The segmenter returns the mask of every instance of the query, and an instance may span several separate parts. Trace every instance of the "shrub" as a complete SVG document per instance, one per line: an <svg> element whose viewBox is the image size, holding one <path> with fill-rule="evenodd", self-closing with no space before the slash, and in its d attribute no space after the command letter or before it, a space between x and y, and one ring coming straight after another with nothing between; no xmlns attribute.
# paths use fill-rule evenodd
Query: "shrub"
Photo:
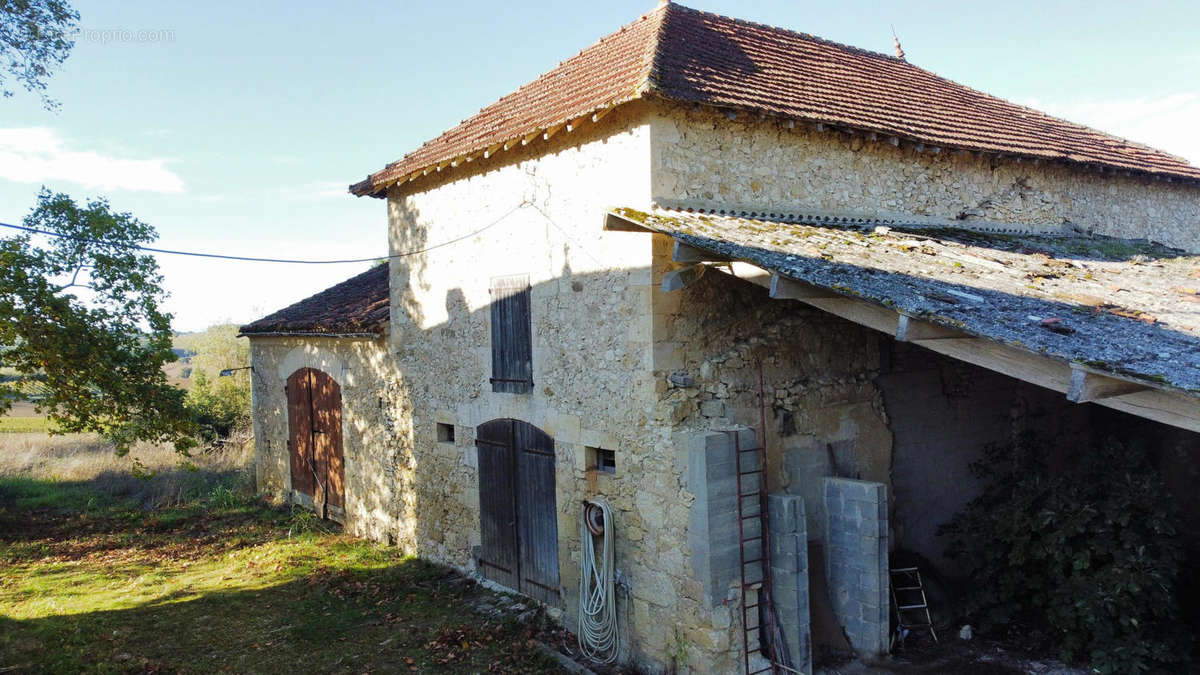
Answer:
<svg viewBox="0 0 1200 675"><path fill-rule="evenodd" d="M1182 668L1190 654L1190 635L1180 626L1176 593L1184 550L1177 532L1175 510L1156 471L1150 465L1143 450L1110 441L1101 447L1080 453L1076 465L1064 471L1049 470L1036 444L1027 444L1024 450L993 451L976 469L990 486L940 531L948 540L947 554L973 582L966 601L969 613L985 633L1017 619L1044 624L1056 637L1066 661L1086 660L1100 673L1158 672Z"/></svg>
<svg viewBox="0 0 1200 675"><path fill-rule="evenodd" d="M202 369L194 372L194 383L186 398L186 405L195 416L200 428L203 439L208 442L229 437L235 430L248 427L250 423L250 392L248 378L244 375L219 379L214 383Z"/></svg>

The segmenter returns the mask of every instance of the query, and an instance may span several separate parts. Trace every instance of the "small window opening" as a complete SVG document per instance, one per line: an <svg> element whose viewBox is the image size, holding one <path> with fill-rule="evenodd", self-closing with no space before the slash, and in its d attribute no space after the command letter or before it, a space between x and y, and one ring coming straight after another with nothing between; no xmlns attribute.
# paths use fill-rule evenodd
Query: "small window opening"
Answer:
<svg viewBox="0 0 1200 675"><path fill-rule="evenodd" d="M455 427L453 424L443 423L437 423L437 438L438 442L447 443L455 443Z"/></svg>
<svg viewBox="0 0 1200 675"><path fill-rule="evenodd" d="M588 469L611 474L616 474L616 466L615 451L607 449L591 447L587 447Z"/></svg>

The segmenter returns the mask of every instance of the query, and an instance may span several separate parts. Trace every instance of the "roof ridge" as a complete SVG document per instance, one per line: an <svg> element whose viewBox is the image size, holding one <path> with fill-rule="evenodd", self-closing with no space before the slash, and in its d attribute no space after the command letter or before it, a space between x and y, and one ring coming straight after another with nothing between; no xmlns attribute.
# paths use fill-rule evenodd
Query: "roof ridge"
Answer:
<svg viewBox="0 0 1200 675"><path fill-rule="evenodd" d="M910 65L905 59L901 59L891 55L825 38L809 33L788 28L753 21L693 8L674 2L669 2L666 6L672 6L687 11L716 18L736 24L792 34L816 42L840 48L848 51Z"/></svg>
<svg viewBox="0 0 1200 675"><path fill-rule="evenodd" d="M1146 150L1173 158L1191 166L1196 166L1184 157L1146 144L1130 140L1088 125L1045 112L954 80L902 58L821 37L813 34L784 27L771 25L692 8L677 3L669 2L666 6L671 7L701 15L712 17L738 25L750 26L779 33L786 33L797 36L809 41L827 45L849 52L879 58L920 71L954 87L965 89L994 101L1014 107L1038 117L1066 124L1098 135L1106 139L1117 140L1128 146Z"/></svg>
<svg viewBox="0 0 1200 675"><path fill-rule="evenodd" d="M669 1L661 4L601 38L351 187L352 194L382 196L388 186L523 146L537 139L548 140L562 128L571 133L586 118L596 123L616 106L652 96L677 104L705 105L720 109L757 111L761 115L886 135L895 146L900 139L921 145L1059 162L1106 172L1135 172L1159 179L1200 181L1200 168L1182 157L970 87L901 58L786 28L705 12Z"/></svg>

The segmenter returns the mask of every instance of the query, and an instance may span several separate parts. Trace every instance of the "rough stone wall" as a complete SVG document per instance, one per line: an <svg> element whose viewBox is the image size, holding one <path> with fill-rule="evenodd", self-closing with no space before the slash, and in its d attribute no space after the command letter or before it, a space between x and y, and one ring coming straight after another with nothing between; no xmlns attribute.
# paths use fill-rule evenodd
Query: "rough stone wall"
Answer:
<svg viewBox="0 0 1200 675"><path fill-rule="evenodd" d="M672 267L670 238L654 234L653 366L659 400L653 415L658 423L676 428L677 451L686 451L686 441L735 425L759 428L759 371L756 363L761 360L767 419L768 491L801 495L808 506L804 529L809 539L820 539L824 530L823 479L833 474L890 483L892 439L879 391L872 380L878 375L881 334L793 301L772 301L764 289L713 270L680 291L663 292L657 284ZM680 642L687 666L726 673L740 668L740 596L735 581L724 587L692 593L678 601L684 615L712 616L711 621L682 630ZM687 556L712 556L724 549L712 543L721 537L710 531L706 547L693 547ZM689 565L710 571L717 558L690 561ZM735 543L736 530L724 533L726 543ZM728 577L708 573L704 581ZM711 501L696 497L700 507Z"/></svg>
<svg viewBox="0 0 1200 675"><path fill-rule="evenodd" d="M391 350L402 378L386 397L396 416L413 420L399 437L393 505L396 539L411 552L465 569L473 568L472 549L480 544L478 480L474 430L482 422L505 417L527 421L554 437L558 457L556 477L560 578L565 624L574 625L578 604L580 503L586 496L601 495L613 506L616 523L616 563L629 590L618 594L620 619L631 659L653 670L671 665L683 634L711 619L685 611L684 598L700 595L686 558L689 494L681 486L686 467L678 460L670 429L651 417L657 395L651 371L650 282L651 240L643 234L602 232L603 213L613 205L649 206L649 134L636 105L608 115L600 125L554 136L548 145L499 155L500 164L469 170L469 165L392 190L388 202L391 252L422 250L469 234L465 240L418 255L393 258L391 273ZM530 395L491 392L489 279L512 274L529 274L531 285L534 390ZM615 450L616 474L587 470L587 447ZM434 426L439 422L456 425L456 444L437 443Z"/></svg>
<svg viewBox="0 0 1200 675"><path fill-rule="evenodd" d="M1200 185L1105 173L1060 165L953 152L917 152L915 148L833 131L818 132L809 126L742 116L733 121L717 113L660 106L652 117L654 199L662 204L709 208L739 207L754 210L818 209L823 211L907 214L942 218L1058 226L1068 223L1081 231L1130 238L1145 238L1192 251L1200 251Z"/></svg>
<svg viewBox="0 0 1200 675"><path fill-rule="evenodd" d="M759 361L761 365L767 427L766 446L771 471L767 489L801 495L808 506L808 536L818 540L823 532L822 479L829 474L890 483L892 438L882 400L873 381L879 371L882 334L795 301L770 300L765 289L712 270L694 284L674 292L654 291L655 371L661 396L659 416L682 430L703 430L737 424L760 427ZM673 267L670 238L655 234L655 279Z"/></svg>
<svg viewBox="0 0 1200 675"><path fill-rule="evenodd" d="M384 340L316 338L255 337L250 340L256 478L260 492L286 499L290 493L286 380L296 370L306 367L318 369L330 375L341 387L346 529L354 534L386 541L392 520L390 516L391 475L379 469L391 466L397 447L393 441L395 429L405 422L389 415L389 408L383 404L383 391L398 378L391 365Z"/></svg>

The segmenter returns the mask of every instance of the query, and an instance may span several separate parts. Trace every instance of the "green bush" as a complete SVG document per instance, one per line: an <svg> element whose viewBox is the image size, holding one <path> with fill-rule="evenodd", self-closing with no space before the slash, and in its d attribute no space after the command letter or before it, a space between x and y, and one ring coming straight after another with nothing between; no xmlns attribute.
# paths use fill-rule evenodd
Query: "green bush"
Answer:
<svg viewBox="0 0 1200 675"><path fill-rule="evenodd" d="M1161 672L1182 669L1190 657L1190 634L1179 623L1177 588L1184 552L1176 525L1177 514L1157 472L1150 465L1143 450L1110 441L1101 447L1078 453L1075 466L1052 472L1041 459L1043 448L1027 443L1022 450L993 451L976 469L990 486L940 531L948 540L947 555L958 563L971 584L966 604L971 617L985 633L1017 620L1042 624L1055 636L1066 661L1087 661L1099 673Z"/></svg>
<svg viewBox="0 0 1200 675"><path fill-rule="evenodd" d="M214 383L202 369L194 372L194 382L186 397L186 405L195 417L199 425L203 439L209 442L229 437L237 429L247 428L250 423L250 392L249 381L244 372L237 376L220 378Z"/></svg>

